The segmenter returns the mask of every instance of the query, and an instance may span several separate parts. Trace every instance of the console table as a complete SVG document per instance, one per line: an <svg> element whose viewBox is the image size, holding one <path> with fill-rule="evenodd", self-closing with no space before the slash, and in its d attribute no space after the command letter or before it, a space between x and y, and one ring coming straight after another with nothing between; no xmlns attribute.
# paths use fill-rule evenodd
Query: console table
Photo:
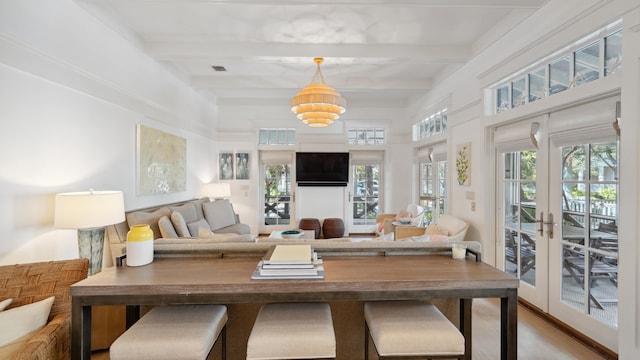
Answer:
<svg viewBox="0 0 640 360"><path fill-rule="evenodd" d="M464 260L454 260L450 255L433 255L324 257L325 280L251 280L250 277L256 266L258 258L235 257L215 259L207 258L174 258L156 259L150 264L139 267L110 268L71 286L72 306L72 359L90 359L91 306L125 304L132 309L136 308L131 305L194 304L218 303L222 304L307 301L343 301L404 300L430 298L460 298L460 326L471 356L471 298L501 298L501 359L517 359L517 289L520 283L517 279L487 264L468 258ZM135 320L135 312L131 311L127 313L128 323Z"/></svg>

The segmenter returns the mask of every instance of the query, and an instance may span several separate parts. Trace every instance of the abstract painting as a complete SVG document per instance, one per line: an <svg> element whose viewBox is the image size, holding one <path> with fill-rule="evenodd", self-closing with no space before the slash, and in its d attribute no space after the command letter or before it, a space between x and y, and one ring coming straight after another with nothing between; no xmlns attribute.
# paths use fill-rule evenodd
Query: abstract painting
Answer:
<svg viewBox="0 0 640 360"><path fill-rule="evenodd" d="M142 125L137 126L137 195L148 195L165 194L186 191L186 139Z"/></svg>

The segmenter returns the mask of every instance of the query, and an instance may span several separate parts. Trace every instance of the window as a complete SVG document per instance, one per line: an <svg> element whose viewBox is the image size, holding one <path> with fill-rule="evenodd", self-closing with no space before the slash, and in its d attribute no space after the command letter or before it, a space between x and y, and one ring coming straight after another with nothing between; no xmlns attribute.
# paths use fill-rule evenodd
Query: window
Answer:
<svg viewBox="0 0 640 360"><path fill-rule="evenodd" d="M259 144L264 145L295 145L295 129L259 129Z"/></svg>
<svg viewBox="0 0 640 360"><path fill-rule="evenodd" d="M433 136L442 134L446 133L447 127L447 109L445 108L427 117L423 120L418 123L413 125L413 141L417 141L423 139Z"/></svg>
<svg viewBox="0 0 640 360"><path fill-rule="evenodd" d="M542 59L535 64L521 70L492 87L496 114L539 100L544 97L553 95L612 74L622 69L622 44L621 20L601 30L550 56L546 59Z"/></svg>
<svg viewBox="0 0 640 360"><path fill-rule="evenodd" d="M385 143L385 133L384 129L380 128L372 128L370 129L348 129L347 132L348 140L348 144L359 145L381 145Z"/></svg>

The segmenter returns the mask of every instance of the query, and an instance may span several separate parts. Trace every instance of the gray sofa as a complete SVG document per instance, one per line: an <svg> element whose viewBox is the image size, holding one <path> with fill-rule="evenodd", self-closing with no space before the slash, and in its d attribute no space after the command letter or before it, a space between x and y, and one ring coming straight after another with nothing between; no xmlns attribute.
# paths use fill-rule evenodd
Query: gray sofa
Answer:
<svg viewBox="0 0 640 360"><path fill-rule="evenodd" d="M242 224L231 203L227 199L211 201L207 198L202 198L130 211L126 213L126 221L107 227L107 236L111 249L111 254L114 258L124 253L126 245L126 236L132 226L140 224L149 224L154 234L154 239L163 238L179 238L183 240L190 238L207 238L216 239L223 237L229 240L243 241L254 238L250 233L250 227L246 224Z"/></svg>

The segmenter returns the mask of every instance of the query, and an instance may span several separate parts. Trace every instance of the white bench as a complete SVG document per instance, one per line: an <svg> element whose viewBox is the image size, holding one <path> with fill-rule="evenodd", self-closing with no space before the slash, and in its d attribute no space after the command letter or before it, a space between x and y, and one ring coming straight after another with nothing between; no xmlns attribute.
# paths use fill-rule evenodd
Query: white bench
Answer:
<svg viewBox="0 0 640 360"><path fill-rule="evenodd" d="M381 301L379 302L367 302L364 306L364 314L366 323L365 346L365 359L368 359L369 347L369 336L373 341L379 359L390 358L409 358L414 359L418 357L424 358L443 357L448 358L453 357L462 358L465 353L465 338L460 332L434 305L416 301Z"/></svg>
<svg viewBox="0 0 640 360"><path fill-rule="evenodd" d="M315 359L336 358L336 343L330 307L325 303L275 303L262 305L249 337L247 348L247 360L296 359Z"/></svg>
<svg viewBox="0 0 640 360"><path fill-rule="evenodd" d="M188 359L199 360L206 359L214 344L221 333L223 360L226 356L226 325L228 318L226 306L222 305L172 305L155 307L148 312L114 342L110 348L110 360L159 360Z"/></svg>

